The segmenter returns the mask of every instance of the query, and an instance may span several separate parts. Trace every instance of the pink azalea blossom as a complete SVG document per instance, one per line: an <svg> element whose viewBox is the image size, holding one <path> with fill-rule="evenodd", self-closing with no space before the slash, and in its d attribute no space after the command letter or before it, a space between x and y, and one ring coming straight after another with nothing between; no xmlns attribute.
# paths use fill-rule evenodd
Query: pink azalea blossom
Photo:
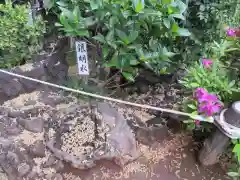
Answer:
<svg viewBox="0 0 240 180"><path fill-rule="evenodd" d="M198 99L199 104L200 103L207 102L218 102L218 98L215 94L211 94L207 93L203 95L199 98Z"/></svg>
<svg viewBox="0 0 240 180"><path fill-rule="evenodd" d="M210 68L213 63L214 62L210 59L207 59L203 58L202 61L203 66L206 68Z"/></svg>
<svg viewBox="0 0 240 180"><path fill-rule="evenodd" d="M227 35L231 37L236 35L236 33L234 29L229 28L227 31Z"/></svg>
<svg viewBox="0 0 240 180"><path fill-rule="evenodd" d="M208 92L203 88L197 88L195 92L195 95L197 99L199 99L208 94Z"/></svg>
<svg viewBox="0 0 240 180"><path fill-rule="evenodd" d="M219 113L222 107L223 106L219 103L217 103L209 101L210 102L208 102L201 104L200 104L198 109L200 113L204 113L208 116L211 116L215 114L215 113Z"/></svg>
<svg viewBox="0 0 240 180"><path fill-rule="evenodd" d="M223 105L219 100L217 96L218 95L208 93L204 88L197 88L195 92L195 95L198 102L198 110L200 113L204 113L205 115L210 116L214 115L216 113L220 112L220 111L223 106Z"/></svg>

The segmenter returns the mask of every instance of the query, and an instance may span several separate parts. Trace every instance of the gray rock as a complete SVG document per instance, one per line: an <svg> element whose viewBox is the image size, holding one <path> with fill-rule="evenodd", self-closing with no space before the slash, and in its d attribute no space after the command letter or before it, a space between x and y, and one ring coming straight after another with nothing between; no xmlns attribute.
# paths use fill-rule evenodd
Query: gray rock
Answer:
<svg viewBox="0 0 240 180"><path fill-rule="evenodd" d="M30 172L31 169L29 165L25 163L22 163L17 167L18 175L22 177L26 175Z"/></svg>
<svg viewBox="0 0 240 180"><path fill-rule="evenodd" d="M5 167L2 167L4 171L7 175L8 176L8 180L16 180L17 179L15 174L14 173L14 169L13 168L8 166L3 166Z"/></svg>
<svg viewBox="0 0 240 180"><path fill-rule="evenodd" d="M10 147L13 143L11 140L4 138L0 137L0 145L2 148L6 148Z"/></svg>
<svg viewBox="0 0 240 180"><path fill-rule="evenodd" d="M18 123L22 126L27 130L31 131L32 132L39 133L43 131L44 125L44 120L41 118L33 118L31 119L20 119L19 118Z"/></svg>
<svg viewBox="0 0 240 180"><path fill-rule="evenodd" d="M9 117L15 118L22 117L22 118L26 117L24 112L18 111L9 111L8 114Z"/></svg>
<svg viewBox="0 0 240 180"><path fill-rule="evenodd" d="M56 157L51 155L52 156L49 156L48 160L42 165L44 166L42 167L47 168L53 165L54 163L55 165L56 159L57 161Z"/></svg>
<svg viewBox="0 0 240 180"><path fill-rule="evenodd" d="M8 180L8 178L5 173L1 172L0 173L0 179L3 180Z"/></svg>
<svg viewBox="0 0 240 180"><path fill-rule="evenodd" d="M16 153L9 151L8 152L6 157L10 163L11 164L15 166L17 166L20 162L18 157Z"/></svg>
<svg viewBox="0 0 240 180"><path fill-rule="evenodd" d="M30 145L29 149L29 153L35 157L45 157L45 146L43 141L41 140L39 140L34 143L35 144Z"/></svg>
<svg viewBox="0 0 240 180"><path fill-rule="evenodd" d="M6 128L6 133L9 135L18 135L21 131L21 129L17 127L17 124L14 124L14 125L7 127Z"/></svg>
<svg viewBox="0 0 240 180"><path fill-rule="evenodd" d="M21 83L15 78L16 79L12 79L9 83L5 84L2 88L3 91L6 95L12 97L10 96L14 96L18 95L22 90L23 92L23 87Z"/></svg>
<svg viewBox="0 0 240 180"><path fill-rule="evenodd" d="M63 180L63 178L61 174L55 173L57 174L54 174L51 178L51 180Z"/></svg>
<svg viewBox="0 0 240 180"><path fill-rule="evenodd" d="M0 135L2 136L4 134L5 130L5 124L2 122L0 122Z"/></svg>
<svg viewBox="0 0 240 180"><path fill-rule="evenodd" d="M31 171L27 176L28 179L36 179L37 173L36 171Z"/></svg>
<svg viewBox="0 0 240 180"><path fill-rule="evenodd" d="M58 172L62 171L64 169L64 165L62 161L60 160L59 159L55 165L54 164L54 169Z"/></svg>

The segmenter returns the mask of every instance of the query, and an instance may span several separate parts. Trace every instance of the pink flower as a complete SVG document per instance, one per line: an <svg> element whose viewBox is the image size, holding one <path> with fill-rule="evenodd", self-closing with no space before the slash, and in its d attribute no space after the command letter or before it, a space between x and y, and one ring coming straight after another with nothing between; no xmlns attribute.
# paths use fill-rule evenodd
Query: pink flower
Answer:
<svg viewBox="0 0 240 180"><path fill-rule="evenodd" d="M210 59L207 59L203 58L202 61L203 66L206 68L210 68L213 63L214 62Z"/></svg>
<svg viewBox="0 0 240 180"><path fill-rule="evenodd" d="M196 126L200 126L200 121L199 120L195 120L195 124Z"/></svg>
<svg viewBox="0 0 240 180"><path fill-rule="evenodd" d="M197 99L199 99L208 94L208 92L203 88L197 88L195 92L195 95Z"/></svg>
<svg viewBox="0 0 240 180"><path fill-rule="evenodd" d="M210 102L208 102L201 104L200 104L198 109L200 113L204 113L208 116L211 116L215 114L215 113L219 113L222 107L223 106L219 103L217 103L209 101Z"/></svg>
<svg viewBox="0 0 240 180"><path fill-rule="evenodd" d="M229 28L227 31L227 35L231 37L236 35L236 33L234 29Z"/></svg>
<svg viewBox="0 0 240 180"><path fill-rule="evenodd" d="M198 103L198 110L200 113L204 113L205 115L210 116L214 115L216 113L220 112L220 111L223 106L223 105L219 100L217 96L218 95L208 93L204 88L197 88L195 92L195 95L197 99Z"/></svg>
<svg viewBox="0 0 240 180"><path fill-rule="evenodd" d="M199 98L198 99L199 104L200 103L207 102L218 102L218 98L215 94L211 94L207 93L203 95Z"/></svg>

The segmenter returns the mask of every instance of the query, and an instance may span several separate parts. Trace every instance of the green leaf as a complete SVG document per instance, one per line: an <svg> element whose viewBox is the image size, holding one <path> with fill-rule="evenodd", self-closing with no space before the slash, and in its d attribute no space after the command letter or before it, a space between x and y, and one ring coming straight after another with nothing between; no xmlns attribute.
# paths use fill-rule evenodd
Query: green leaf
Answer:
<svg viewBox="0 0 240 180"><path fill-rule="evenodd" d="M144 0L132 0L132 1L134 8L135 12L139 13L140 12L144 9L145 4Z"/></svg>
<svg viewBox="0 0 240 180"><path fill-rule="evenodd" d="M185 20L186 20L184 16L181 14L171 14L170 16L178 19Z"/></svg>
<svg viewBox="0 0 240 180"><path fill-rule="evenodd" d="M114 37L114 31L112 29L111 32L110 30L106 36L106 41L111 41L111 42L115 40Z"/></svg>
<svg viewBox="0 0 240 180"><path fill-rule="evenodd" d="M64 28L71 29L71 26L69 25L67 20L63 13L61 13L59 18L60 22L64 27Z"/></svg>
<svg viewBox="0 0 240 180"><path fill-rule="evenodd" d="M168 6L168 13L169 15L173 13L174 11L174 9L170 6Z"/></svg>
<svg viewBox="0 0 240 180"><path fill-rule="evenodd" d="M162 0L162 2L164 5L168 5L173 1L171 0Z"/></svg>
<svg viewBox="0 0 240 180"><path fill-rule="evenodd" d="M180 29L178 25L179 24L174 23L173 25L172 23L172 29L171 27L172 32L178 32L179 28Z"/></svg>
<svg viewBox="0 0 240 180"><path fill-rule="evenodd" d="M82 36L84 36L89 37L89 33L88 30L79 30L75 32L77 33L76 34L81 37Z"/></svg>
<svg viewBox="0 0 240 180"><path fill-rule="evenodd" d="M57 27L62 27L63 25L59 23L56 22L55 25Z"/></svg>
<svg viewBox="0 0 240 180"><path fill-rule="evenodd" d="M195 83L190 83L190 86L194 88L199 87L199 84Z"/></svg>
<svg viewBox="0 0 240 180"><path fill-rule="evenodd" d="M123 12L122 13L123 17L126 19L130 16L132 15L132 11L128 10L127 10Z"/></svg>
<svg viewBox="0 0 240 180"><path fill-rule="evenodd" d="M100 8L102 5L102 0L90 0L90 4L91 10L95 10Z"/></svg>
<svg viewBox="0 0 240 180"><path fill-rule="evenodd" d="M187 106L192 109L195 110L196 110L196 106L195 106L192 104L188 104Z"/></svg>
<svg viewBox="0 0 240 180"><path fill-rule="evenodd" d="M170 20L167 18L166 17L163 21L163 22L165 26L165 27L169 29L170 27Z"/></svg>
<svg viewBox="0 0 240 180"><path fill-rule="evenodd" d="M163 47L162 52L164 56L169 57L173 57L175 54L176 56L176 54L168 51L166 47Z"/></svg>
<svg viewBox="0 0 240 180"><path fill-rule="evenodd" d="M111 28L114 28L114 25L118 22L118 18L116 16L112 16L109 21L109 24Z"/></svg>
<svg viewBox="0 0 240 180"><path fill-rule="evenodd" d="M192 130L196 128L196 127L195 123L191 122L193 123L188 124L187 128L188 130Z"/></svg>
<svg viewBox="0 0 240 180"><path fill-rule="evenodd" d="M112 57L110 61L110 62L104 64L104 66L109 67L117 67L118 66L117 62L118 52L116 51Z"/></svg>
<svg viewBox="0 0 240 180"><path fill-rule="evenodd" d="M237 139L233 139L230 141L234 144L237 144L238 142L238 140Z"/></svg>
<svg viewBox="0 0 240 180"><path fill-rule="evenodd" d="M45 9L48 10L50 10L54 5L55 4L55 0L43 0L43 4Z"/></svg>
<svg viewBox="0 0 240 180"><path fill-rule="evenodd" d="M179 8L180 12L180 13L184 13L186 11L187 7L188 6L184 3L183 2L182 0L176 0L176 2Z"/></svg>
<svg viewBox="0 0 240 180"><path fill-rule="evenodd" d="M236 153L240 153L240 144L236 144L233 149L232 152Z"/></svg>
<svg viewBox="0 0 240 180"><path fill-rule="evenodd" d="M135 59L132 57L130 61L130 65L134 65L132 66L137 65L140 63L137 59Z"/></svg>
<svg viewBox="0 0 240 180"><path fill-rule="evenodd" d="M191 34L187 29L183 28L179 28L177 31L178 35L181 36L190 36Z"/></svg>
<svg viewBox="0 0 240 180"><path fill-rule="evenodd" d="M163 74L168 74L167 69L167 67L164 67L160 69L159 73L165 75Z"/></svg>
<svg viewBox="0 0 240 180"><path fill-rule="evenodd" d="M135 50L141 48L141 44L132 44L127 46L129 50L130 49L134 49Z"/></svg>
<svg viewBox="0 0 240 180"><path fill-rule="evenodd" d="M235 84L235 80L234 80L230 82L229 85L230 88L234 86Z"/></svg>
<svg viewBox="0 0 240 180"><path fill-rule="evenodd" d="M116 32L118 36L121 40L127 44L129 43L128 36L125 34L126 33L120 30L116 29Z"/></svg>
<svg viewBox="0 0 240 180"><path fill-rule="evenodd" d="M138 31L131 31L129 37L128 35L129 43L131 43L137 39L138 35Z"/></svg>
<svg viewBox="0 0 240 180"><path fill-rule="evenodd" d="M80 20L80 15L81 17L80 11L78 6L75 6L73 12L74 19L77 24Z"/></svg>
<svg viewBox="0 0 240 180"><path fill-rule="evenodd" d="M122 72L122 75L128 80L133 82L134 80L134 78L132 74L128 72Z"/></svg>
<svg viewBox="0 0 240 180"><path fill-rule="evenodd" d="M193 123L195 121L193 120L184 120L183 123Z"/></svg>
<svg viewBox="0 0 240 180"><path fill-rule="evenodd" d="M62 7L68 7L68 4L62 1L59 1L55 3Z"/></svg>
<svg viewBox="0 0 240 180"><path fill-rule="evenodd" d="M146 8L141 12L145 15L143 16L153 16L160 17L164 14L160 11L157 11L152 9L148 9Z"/></svg>
<svg viewBox="0 0 240 180"><path fill-rule="evenodd" d="M74 16L72 12L66 8L62 7L59 7L62 12L62 14L68 18L69 20L74 21Z"/></svg>
<svg viewBox="0 0 240 180"><path fill-rule="evenodd" d="M103 35L101 34L99 34L95 36L92 38L102 43L106 43L106 42Z"/></svg>
<svg viewBox="0 0 240 180"><path fill-rule="evenodd" d="M89 27L95 25L97 21L95 20L93 16L89 17L88 17L84 19L84 23L82 23L86 26L84 27ZM83 19L82 16L81 18Z"/></svg>
<svg viewBox="0 0 240 180"><path fill-rule="evenodd" d="M105 45L102 49L103 58L106 58L110 52L108 47L105 47Z"/></svg>
<svg viewBox="0 0 240 180"><path fill-rule="evenodd" d="M235 172L228 172L227 175L231 177L239 177L240 175L239 173Z"/></svg>

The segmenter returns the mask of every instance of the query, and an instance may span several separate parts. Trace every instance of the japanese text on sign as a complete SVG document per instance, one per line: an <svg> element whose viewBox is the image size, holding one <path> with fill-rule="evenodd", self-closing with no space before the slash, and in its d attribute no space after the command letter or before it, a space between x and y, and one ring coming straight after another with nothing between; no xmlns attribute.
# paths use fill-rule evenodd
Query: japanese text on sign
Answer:
<svg viewBox="0 0 240 180"><path fill-rule="evenodd" d="M76 53L77 57L78 69L79 75L89 75L88 58L87 50L87 46L86 42L80 41L76 41Z"/></svg>

